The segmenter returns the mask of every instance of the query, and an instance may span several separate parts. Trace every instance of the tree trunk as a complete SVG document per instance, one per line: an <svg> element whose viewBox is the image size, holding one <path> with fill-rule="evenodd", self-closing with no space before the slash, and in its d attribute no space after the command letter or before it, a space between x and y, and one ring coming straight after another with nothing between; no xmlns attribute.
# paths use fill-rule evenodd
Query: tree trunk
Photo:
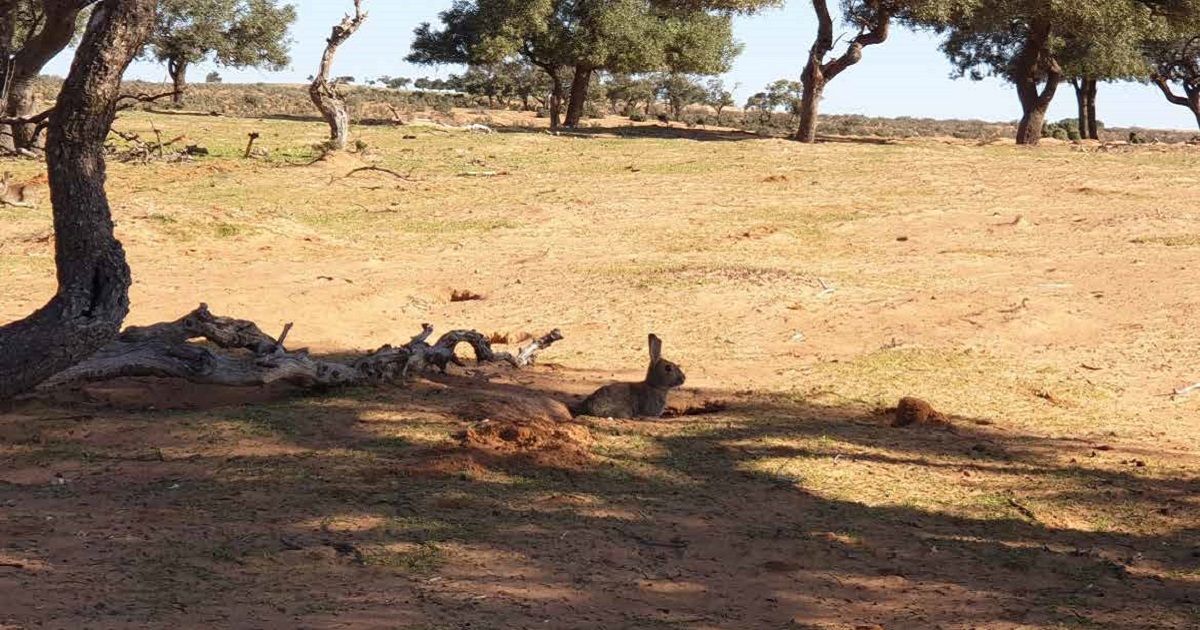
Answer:
<svg viewBox="0 0 1200 630"><path fill-rule="evenodd" d="M58 288L56 295L42 308L22 320L0 327L0 400L27 391L49 377L85 359L115 338L128 309L129 271L122 246L114 235L111 214L104 188L105 166L101 151L115 115L122 75L149 35L155 19L156 0L104 0L96 6L70 72L63 85L48 129L47 158L50 193L53 210Z"/></svg>
<svg viewBox="0 0 1200 630"><path fill-rule="evenodd" d="M1086 87L1087 83L1087 79L1072 79L1071 83L1075 91L1077 102L1077 132L1080 139L1089 139L1088 108L1088 93Z"/></svg>
<svg viewBox="0 0 1200 630"><path fill-rule="evenodd" d="M577 127L581 121L585 112L585 105L587 100L589 87L593 69L583 66L576 66L572 82L570 96L565 122L565 126L569 128Z"/></svg>
<svg viewBox="0 0 1200 630"><path fill-rule="evenodd" d="M1086 115L1088 122L1088 134L1087 139L1095 140L1099 140L1098 132L1099 134L1096 104L1096 99L1098 87L1098 80L1094 79L1088 79L1087 92L1087 108Z"/></svg>
<svg viewBox="0 0 1200 630"><path fill-rule="evenodd" d="M818 117L819 104L825 85L825 80L819 63L811 55L802 77L803 86L799 126L794 138L800 142L811 143L815 142Z"/></svg>
<svg viewBox="0 0 1200 630"><path fill-rule="evenodd" d="M347 145L349 130L349 116L343 99L337 88L336 83L331 84L329 78L333 61L339 47L360 28L367 15L361 8L361 0L354 0L355 15L345 15L340 24L334 26L321 60L319 70L309 89L311 99L330 128L329 148L334 151L344 150Z"/></svg>
<svg viewBox="0 0 1200 630"><path fill-rule="evenodd" d="M1017 75L1014 81L1022 108L1023 115L1018 127L1016 144L1034 146L1039 144L1044 126L1046 114L1062 78L1061 68L1052 55L1050 49L1051 27L1047 21L1032 24L1029 36L1016 60L1016 69ZM1040 80L1044 74L1044 87L1039 89Z"/></svg>
<svg viewBox="0 0 1200 630"><path fill-rule="evenodd" d="M843 71L861 61L864 47L883 43L888 38L892 12L880 2L867 2L871 10L869 21L849 45L842 55L826 63L825 58L834 47L833 20L826 0L811 0L818 20L818 34L811 48L801 80L803 87L799 125L793 139L808 143L815 142L820 99L827 84Z"/></svg>
<svg viewBox="0 0 1200 630"><path fill-rule="evenodd" d="M168 60L168 71L173 83L172 103L176 105L182 105L185 99L186 79L188 67L188 63L185 59L179 58L173 58Z"/></svg>
<svg viewBox="0 0 1200 630"><path fill-rule="evenodd" d="M37 113L34 109L34 85L31 79L15 80L8 86L8 102L6 117L15 118L27 118ZM36 148L37 125L33 123L18 123L11 126L12 139L14 147L18 149L31 149Z"/></svg>
<svg viewBox="0 0 1200 630"><path fill-rule="evenodd" d="M14 49L14 40L16 29L16 18L17 0L0 0L0 96L8 93L9 78L13 69L12 60ZM15 146L10 125L0 125L0 150L7 152L15 151ZM0 98L0 112L6 111L5 100Z"/></svg>
<svg viewBox="0 0 1200 630"><path fill-rule="evenodd" d="M552 85L549 103L550 126L552 130L556 130L561 127L562 117L562 97L564 89L562 80L557 69L553 69L547 68L546 70L550 77Z"/></svg>
<svg viewBox="0 0 1200 630"><path fill-rule="evenodd" d="M92 4L95 0L58 0L54 2L42 2L43 16L34 32L29 34L19 49L12 49L11 37L8 44L11 55L6 74L7 98L1 108L5 117L24 118L33 115L33 83L47 63L68 46L75 33L78 16L85 7ZM33 124L13 125L4 137L5 143L11 142L14 149L33 149L36 141L37 129ZM0 28L0 36L8 29L7 25ZM8 13L0 13L11 17L13 8L9 8ZM4 3L0 2L0 9L4 8Z"/></svg>

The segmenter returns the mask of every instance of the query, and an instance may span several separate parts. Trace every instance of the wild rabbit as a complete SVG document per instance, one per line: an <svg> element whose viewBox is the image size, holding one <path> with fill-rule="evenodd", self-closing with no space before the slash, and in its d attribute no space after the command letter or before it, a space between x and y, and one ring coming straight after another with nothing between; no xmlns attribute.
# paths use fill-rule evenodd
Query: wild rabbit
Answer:
<svg viewBox="0 0 1200 630"><path fill-rule="evenodd" d="M587 415L598 417L627 418L644 417L660 417L666 408L668 391L684 384L685 375L678 365L661 357L662 342L655 334L649 334L650 361L645 381L636 383L614 383L600 388L584 400L571 407L572 416Z"/></svg>
<svg viewBox="0 0 1200 630"><path fill-rule="evenodd" d="M0 181L0 206L7 205L18 207L31 208L35 208L35 202L29 184L19 184L12 181L12 173L6 171Z"/></svg>

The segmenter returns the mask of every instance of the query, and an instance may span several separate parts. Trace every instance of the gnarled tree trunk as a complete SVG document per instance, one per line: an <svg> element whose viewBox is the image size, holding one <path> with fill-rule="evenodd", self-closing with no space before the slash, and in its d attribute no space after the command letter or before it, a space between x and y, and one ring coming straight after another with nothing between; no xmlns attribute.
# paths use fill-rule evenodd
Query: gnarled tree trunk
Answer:
<svg viewBox="0 0 1200 630"><path fill-rule="evenodd" d="M1030 33L1021 53L1017 57L1015 83L1023 113L1017 132L1016 144L1035 146L1040 142L1047 112L1062 78L1062 69L1050 51L1051 29L1049 22L1036 22L1031 25Z"/></svg>
<svg viewBox="0 0 1200 630"><path fill-rule="evenodd" d="M572 81L568 108L565 122L565 126L571 128L577 127L583 118L593 69L585 66L576 66Z"/></svg>
<svg viewBox="0 0 1200 630"><path fill-rule="evenodd" d="M114 235L110 209L104 189L105 171L102 147L114 117L123 73L148 36L154 21L157 0L104 0L97 5L60 94L48 129L47 162L54 221L58 291L44 307L22 320L0 327L0 400L28 390L49 377L89 357L116 337L128 309L129 271L122 246Z"/></svg>
<svg viewBox="0 0 1200 630"><path fill-rule="evenodd" d="M820 99L827 84L843 71L861 61L865 46L883 43L888 37L892 15L891 10L878 0L870 0L866 3L871 11L871 20L848 46L842 55L826 63L825 58L834 47L833 20L826 0L813 0L813 5L818 21L818 35L811 48L801 79L803 87L799 125L794 137L798 141L810 143L815 141Z"/></svg>
<svg viewBox="0 0 1200 630"><path fill-rule="evenodd" d="M331 84L329 80L332 64L339 47L347 41L361 26L368 15L360 9L362 0L354 0L354 16L346 14L340 24L334 26L321 60L319 70L309 89L311 99L330 127L330 149L336 151L344 150L347 144L349 131L349 118L344 101L335 84Z"/></svg>

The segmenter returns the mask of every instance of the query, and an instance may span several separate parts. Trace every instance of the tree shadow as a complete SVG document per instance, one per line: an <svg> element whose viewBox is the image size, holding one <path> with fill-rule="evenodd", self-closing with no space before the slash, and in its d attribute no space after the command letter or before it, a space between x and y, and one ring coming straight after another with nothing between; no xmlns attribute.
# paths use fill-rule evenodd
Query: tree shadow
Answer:
<svg viewBox="0 0 1200 630"><path fill-rule="evenodd" d="M290 622L313 628L547 627L612 628L840 628L874 624L891 629L990 627L1188 628L1200 619L1196 576L1199 529L1189 513L1200 486L1194 474L1146 475L1085 459L1094 442L1017 434L961 420L953 433L932 427L893 428L869 410L761 395L715 392L731 404L719 413L661 422L588 419L587 457L557 457L553 449L488 449L447 439L469 423L459 411L479 396L537 395L565 401L571 375L547 368L522 375L523 384L469 371L397 388L353 389L248 406L190 411L94 411L90 418L69 418L72 409L27 408L1 418L9 483L0 485L0 505L12 504L0 526L9 547L0 553L25 564L15 578L0 572L0 587L22 581L8 614L21 623L43 621L100 623L133 622L268 627ZM867 467L853 478L883 484L945 484L943 472L969 472L964 492L981 476L1054 478L1062 485L1062 499L1089 508L1112 500L1104 490L1118 489L1134 511L1175 505L1177 527L1102 532L1062 526L1007 506L984 518L930 506L841 494L775 461L816 461L828 472ZM65 471L66 484L28 482L39 472ZM1081 463L1064 464L1063 453L1079 451Z"/></svg>

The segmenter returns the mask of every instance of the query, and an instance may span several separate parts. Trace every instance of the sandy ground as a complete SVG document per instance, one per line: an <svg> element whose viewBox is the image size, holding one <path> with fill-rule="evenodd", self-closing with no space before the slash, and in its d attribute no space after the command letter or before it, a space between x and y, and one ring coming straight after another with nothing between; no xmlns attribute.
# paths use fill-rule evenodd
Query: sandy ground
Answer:
<svg viewBox="0 0 1200 630"><path fill-rule="evenodd" d="M833 142L810 147L726 131L624 125L612 119L570 137L512 127L490 136L422 127L359 129L369 154L303 166L322 130L307 123L153 116L156 126L203 142L214 155L188 164L112 165L108 190L135 277L131 325L173 319L206 301L214 312L256 320L268 332L295 321L289 345L337 355L405 341L424 323L522 337L561 327L566 337L530 370L462 369L407 385L300 396L281 390L234 391L143 379L88 385L16 404L0 420L0 628L482 628L1135 629L1200 627L1200 436L1196 396L1171 396L1172 390L1200 379L1197 336L1200 152L1187 148L1050 146L1032 151L943 140L885 144ZM656 332L689 375L676 406L724 401L718 413L642 422L515 417L524 438L463 432L481 416L511 415L512 397L566 401L612 379L642 376L647 332ZM49 208L0 208L0 323L20 318L54 290ZM920 396L948 415L952 426L890 427L883 409L905 395ZM262 131L267 160L237 159L248 131ZM407 177L347 172L376 163ZM146 133L151 118L137 113L120 124ZM451 303L449 293L465 288L485 299ZM31 178L37 165L19 161L3 166Z"/></svg>

